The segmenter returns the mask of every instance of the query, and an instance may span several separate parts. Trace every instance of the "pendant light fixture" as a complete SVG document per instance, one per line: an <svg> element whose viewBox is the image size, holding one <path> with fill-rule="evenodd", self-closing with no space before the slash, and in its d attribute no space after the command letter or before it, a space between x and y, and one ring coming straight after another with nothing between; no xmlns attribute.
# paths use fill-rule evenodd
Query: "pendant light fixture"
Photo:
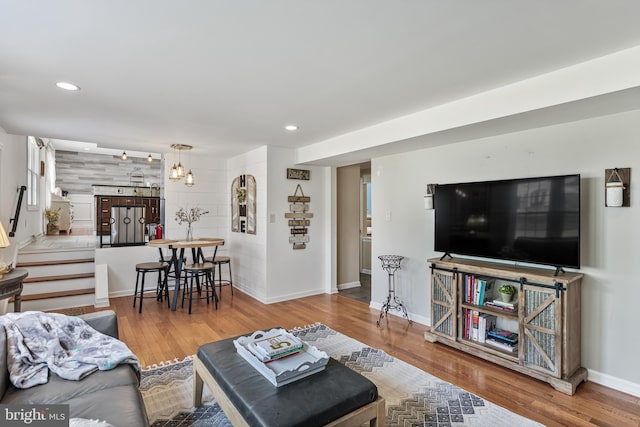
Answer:
<svg viewBox="0 0 640 427"><path fill-rule="evenodd" d="M153 161L153 157L150 153L147 158L147 161L150 163L154 162Z"/></svg>
<svg viewBox="0 0 640 427"><path fill-rule="evenodd" d="M194 184L194 179L193 174L191 170L188 170L190 171L186 174L185 181L185 185L189 187L193 186Z"/></svg>
<svg viewBox="0 0 640 427"><path fill-rule="evenodd" d="M125 151L124 150L121 156L122 161L123 160L127 160L128 158L128 157Z"/></svg>
<svg viewBox="0 0 640 427"><path fill-rule="evenodd" d="M169 176L170 181L178 181L184 177L185 179L185 185L190 187L194 185L194 179L193 174L191 170L185 175L185 169L181 163L181 151L185 150L188 151L194 148L190 145L182 144L172 144L171 148L178 151L178 164L174 164L170 171Z"/></svg>

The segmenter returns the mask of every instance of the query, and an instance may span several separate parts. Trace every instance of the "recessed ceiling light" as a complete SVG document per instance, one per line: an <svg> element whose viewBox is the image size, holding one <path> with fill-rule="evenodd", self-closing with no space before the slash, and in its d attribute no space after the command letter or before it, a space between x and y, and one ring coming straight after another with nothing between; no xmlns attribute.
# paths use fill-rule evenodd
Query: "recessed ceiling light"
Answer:
<svg viewBox="0 0 640 427"><path fill-rule="evenodd" d="M294 131L298 130L298 127L295 125L287 125L286 127L285 125L285 130L290 131Z"/></svg>
<svg viewBox="0 0 640 427"><path fill-rule="evenodd" d="M77 91L81 89L78 86L71 83L65 82L57 82L56 85L59 88L66 90L73 91Z"/></svg>

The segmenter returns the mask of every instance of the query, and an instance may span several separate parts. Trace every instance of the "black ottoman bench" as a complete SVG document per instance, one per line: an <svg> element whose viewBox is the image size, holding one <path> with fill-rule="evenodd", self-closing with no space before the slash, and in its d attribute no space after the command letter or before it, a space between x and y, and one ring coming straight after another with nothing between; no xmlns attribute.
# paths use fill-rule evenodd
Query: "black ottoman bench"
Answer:
<svg viewBox="0 0 640 427"><path fill-rule="evenodd" d="M335 360L330 359L324 370L286 385L276 387L241 356L237 352L233 342L236 337L202 345L198 350L194 363L194 406L201 406L203 385L206 384L232 424L236 426L279 426L283 427L304 426L359 426L366 422L372 426L384 426L385 418L385 406L384 399L378 395L376 386L369 380Z"/></svg>

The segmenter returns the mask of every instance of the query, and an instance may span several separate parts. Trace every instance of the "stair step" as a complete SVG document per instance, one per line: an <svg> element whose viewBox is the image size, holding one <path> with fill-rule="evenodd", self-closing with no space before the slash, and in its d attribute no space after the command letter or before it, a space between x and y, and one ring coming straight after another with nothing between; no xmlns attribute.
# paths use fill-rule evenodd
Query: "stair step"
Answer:
<svg viewBox="0 0 640 427"><path fill-rule="evenodd" d="M21 302L48 299L66 297L81 295L94 294L95 290L94 288L88 288L84 289L79 289L66 291L45 293L28 295L21 295ZM13 298L9 301L12 302Z"/></svg>
<svg viewBox="0 0 640 427"><path fill-rule="evenodd" d="M91 262L77 263L58 263L54 261L44 265L37 265L26 268L29 274L28 279L34 279L44 277L66 276L70 275L87 274L93 274L95 271L95 263Z"/></svg>
<svg viewBox="0 0 640 427"><path fill-rule="evenodd" d="M95 302L95 295L91 293L76 295L66 295L59 297L54 297L43 299L29 301L25 301L23 295L22 300L22 311L49 311L54 310L67 309L72 307L93 306ZM7 309L12 310L14 304L9 304Z"/></svg>
<svg viewBox="0 0 640 427"><path fill-rule="evenodd" d="M34 283L45 282L66 280L75 279L92 278L96 275L93 273L84 273L80 274L73 274L53 276L33 277L28 277L23 280L23 284Z"/></svg>
<svg viewBox="0 0 640 427"><path fill-rule="evenodd" d="M18 268L23 268L45 266L53 265L70 264L92 263L96 260L93 258L84 258L80 259L58 260L54 261L50 260L45 261L29 262L18 262L16 266Z"/></svg>
<svg viewBox="0 0 640 427"><path fill-rule="evenodd" d="M86 259L95 257L95 249L81 248L76 249L58 250L43 250L31 251L21 250L18 254L17 264L44 262L65 261L69 260Z"/></svg>

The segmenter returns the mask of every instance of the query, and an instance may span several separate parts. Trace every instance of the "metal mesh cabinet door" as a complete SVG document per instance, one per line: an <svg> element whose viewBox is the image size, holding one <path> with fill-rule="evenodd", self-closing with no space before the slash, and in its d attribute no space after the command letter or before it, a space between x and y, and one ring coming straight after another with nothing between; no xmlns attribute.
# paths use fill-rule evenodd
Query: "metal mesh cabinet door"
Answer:
<svg viewBox="0 0 640 427"><path fill-rule="evenodd" d="M452 340L456 340L457 317L456 313L457 283L457 274L447 271L432 269L431 296L431 313L432 325L431 332Z"/></svg>
<svg viewBox="0 0 640 427"><path fill-rule="evenodd" d="M521 344L521 353L522 363L529 368L549 374L559 378L561 374L561 328L562 294L557 297L554 289L525 285L523 289L522 303Z"/></svg>

